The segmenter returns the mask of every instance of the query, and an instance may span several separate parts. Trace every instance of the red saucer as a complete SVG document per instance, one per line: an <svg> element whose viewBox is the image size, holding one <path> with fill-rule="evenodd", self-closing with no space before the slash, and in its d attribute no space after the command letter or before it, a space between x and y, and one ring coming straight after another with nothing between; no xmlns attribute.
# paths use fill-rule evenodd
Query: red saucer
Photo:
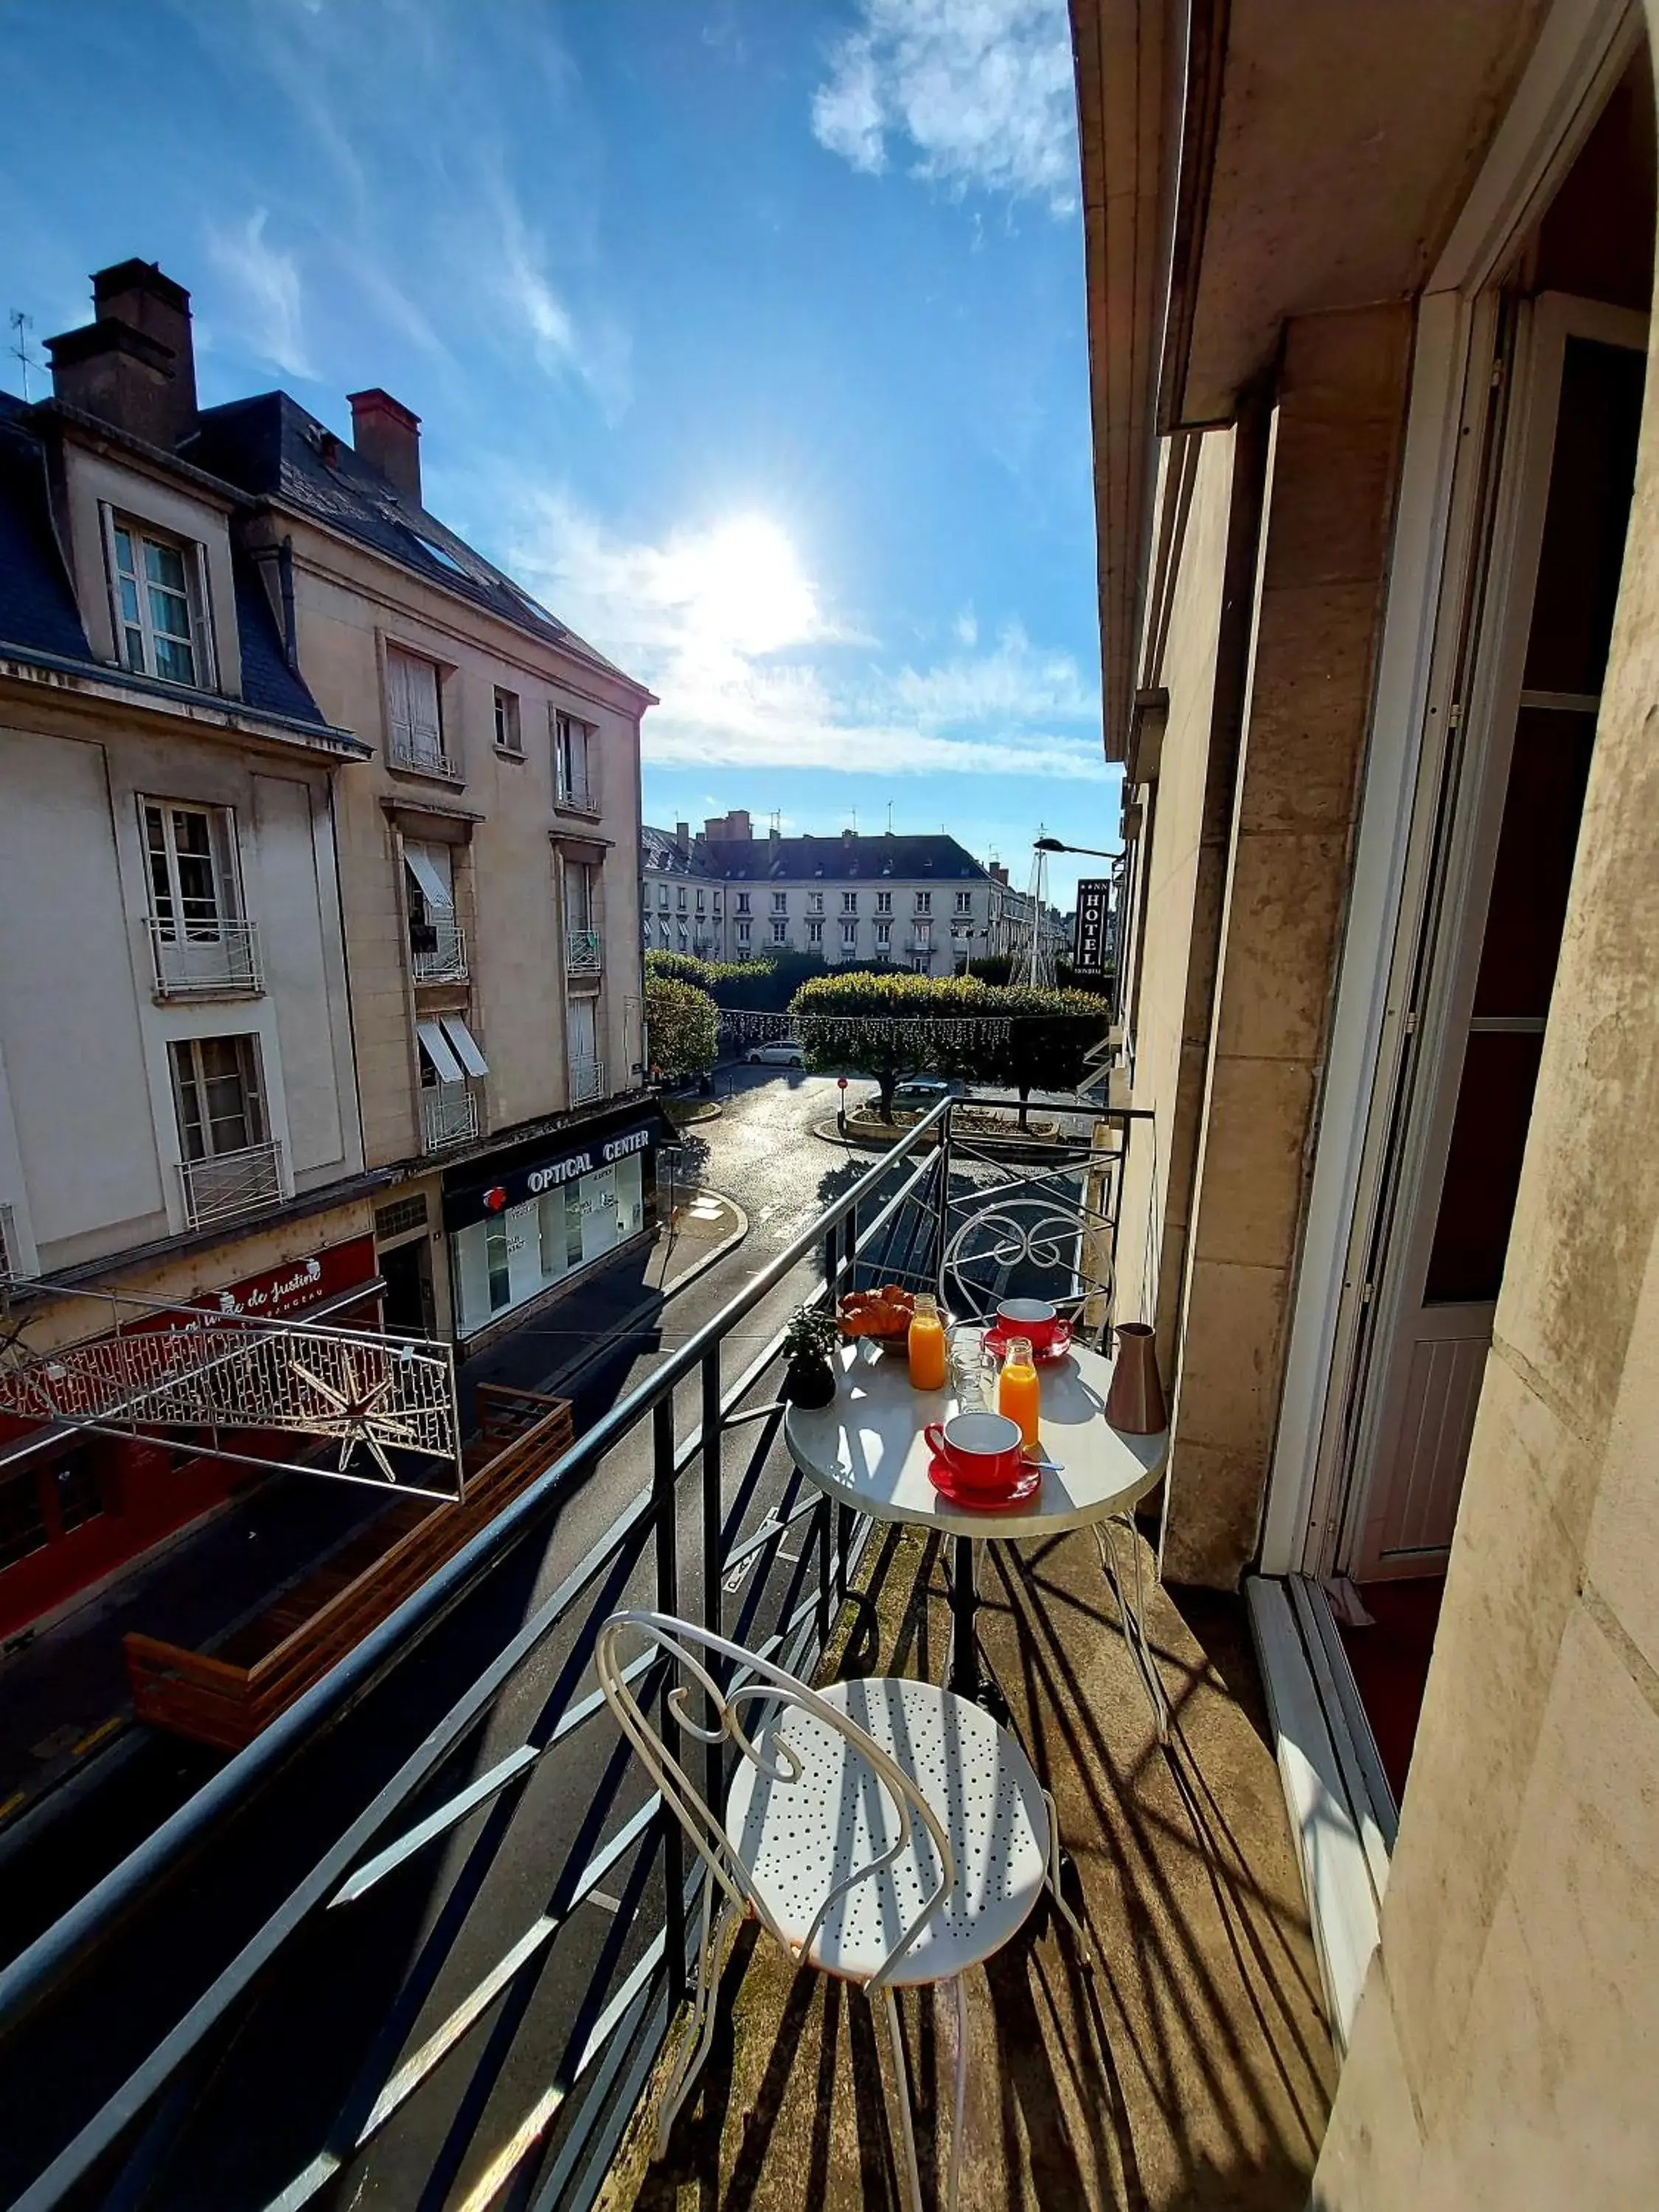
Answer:
<svg viewBox="0 0 1659 2212"><path fill-rule="evenodd" d="M1036 1366L1054 1365L1069 1355L1072 1344L1072 1334L1069 1325L1066 1325L1066 1333L1063 1339L1058 1336L1042 1350L1034 1349L1033 1357ZM1004 1356L1012 1336L995 1325L988 1329L982 1340L984 1348L999 1359Z"/></svg>
<svg viewBox="0 0 1659 2212"><path fill-rule="evenodd" d="M993 1491L963 1482L954 1468L941 1457L931 1457L927 1472L933 1486L949 1501L965 1509L991 1512L1008 1510L1027 1502L1040 1489L1043 1471L1040 1465L1027 1465L1009 1489Z"/></svg>

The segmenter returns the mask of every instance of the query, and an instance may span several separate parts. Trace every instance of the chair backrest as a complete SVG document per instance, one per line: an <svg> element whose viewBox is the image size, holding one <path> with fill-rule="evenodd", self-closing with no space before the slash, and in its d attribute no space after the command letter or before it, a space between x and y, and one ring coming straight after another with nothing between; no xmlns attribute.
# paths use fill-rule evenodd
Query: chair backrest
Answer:
<svg viewBox="0 0 1659 2212"><path fill-rule="evenodd" d="M781 1734L772 1736L779 1760L769 1759L741 1716L747 1706L797 1708L834 1730L866 1761L897 1813L898 1833L887 1850L831 1886L799 1949L806 1950L840 1897L896 1861L910 1845L916 1820L926 1828L939 1861L939 1879L870 1980L877 1987L892 1972L954 1887L956 1875L947 1831L912 1778L863 1728L788 1672L716 1633L675 1617L647 1611L623 1611L609 1617L596 1639L595 1668L602 1692L665 1802L677 1815L713 1880L732 1901L757 1917L787 1948L793 1948L732 1848L718 1809L708 1805L635 1694L635 1682L655 1680L655 1668L641 1670L620 1649L626 1637L658 1650L667 1664L684 1677L669 1693L668 1704L679 1729L706 1746L728 1741L768 1781L787 1787L805 1771L798 1753ZM710 1723L693 1718L688 1702L694 1686L706 1698ZM726 1686L723 1688L701 1653L714 1663L731 1662Z"/></svg>

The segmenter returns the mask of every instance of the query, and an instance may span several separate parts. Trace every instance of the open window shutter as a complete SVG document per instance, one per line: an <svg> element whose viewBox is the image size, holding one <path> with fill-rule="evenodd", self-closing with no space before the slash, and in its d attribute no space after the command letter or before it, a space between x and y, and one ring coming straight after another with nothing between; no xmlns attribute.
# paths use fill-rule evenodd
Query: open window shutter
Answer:
<svg viewBox="0 0 1659 2212"><path fill-rule="evenodd" d="M437 670L432 663L410 659L406 661L409 675L410 719L419 751L435 754L440 749L440 719Z"/></svg>
<svg viewBox="0 0 1659 2212"><path fill-rule="evenodd" d="M422 1051L441 1082L450 1083L464 1080L462 1068L442 1029L437 1021L423 1021L416 1024L416 1036Z"/></svg>
<svg viewBox="0 0 1659 2212"><path fill-rule="evenodd" d="M412 735L410 690L410 663L407 656L389 647L386 653L386 686L389 723L393 750L406 753L411 749Z"/></svg>
<svg viewBox="0 0 1659 2212"><path fill-rule="evenodd" d="M583 727L578 738L580 757L579 772L582 779L587 802L591 807L598 807L599 801L599 751L593 731Z"/></svg>
<svg viewBox="0 0 1659 2212"><path fill-rule="evenodd" d="M470 1076L483 1078L489 1074L488 1063L464 1020L458 1016L441 1016L440 1020L446 1036L455 1054Z"/></svg>
<svg viewBox="0 0 1659 2212"><path fill-rule="evenodd" d="M453 902L449 852L447 848L406 841L404 846L404 861L419 887L429 912L453 913Z"/></svg>

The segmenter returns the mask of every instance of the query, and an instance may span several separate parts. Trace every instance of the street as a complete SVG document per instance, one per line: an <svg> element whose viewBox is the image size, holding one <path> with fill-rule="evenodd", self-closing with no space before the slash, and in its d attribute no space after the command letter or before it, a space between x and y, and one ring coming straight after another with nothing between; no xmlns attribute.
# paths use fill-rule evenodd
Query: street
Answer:
<svg viewBox="0 0 1659 2212"><path fill-rule="evenodd" d="M537 1535L497 1569L355 1713L265 1790L258 1816L208 1850L156 1911L0 2063L0 2103L39 2119L50 2142L94 2080L110 2087L155 2033L275 1905L516 1627L605 1534L650 1480L651 1425L640 1423ZM416 1942L442 1916L489 1814L483 1811L349 1915L332 1914L299 1942L245 2033L248 2064L282 2063L289 2094L257 2136L207 2128L194 2195L161 2202L264 2203L301 2164L343 2096ZM813 1121L832 1118L838 1093L834 1079L748 1067L721 1071L722 1113L690 1131L684 1158L690 1176L739 1200L751 1220L750 1237L583 1375L574 1393L579 1434L725 1304L836 1194L868 1170L884 1186L880 1159L842 1152L811 1133ZM157 1738L9 1865L0 1954L10 1956L198 1786L214 1762ZM587 1728L535 1770L518 1813L511 1848L493 1860L428 2007L452 2004L534 1921L613 1755L610 1730ZM589 1907L554 1948L536 1985L534 2022L521 2023L501 2094L526 2106L550 2075L612 1922ZM411 2104L351 2168L368 2185L362 2202L414 2204L465 2084L449 2083ZM556 1686L581 1607L518 1673L445 1776L450 1787L522 1741ZM757 1446L763 1462L740 1518L752 1530L773 1508L789 1470L767 1426L737 1431L726 1455L728 1509ZM814 1253L727 1340L722 1372L729 1382L778 1328L822 1266ZM697 1485L685 1480L677 1505L684 1608L696 1609ZM0 2154L0 2198L27 2180L35 2156L14 2129ZM747 1572L781 1590L793 1572L787 1547L770 1571L752 1558ZM348 1981L318 2011L319 1986L343 1971ZM726 1616L757 1595L739 1577ZM635 1577L634 1602L656 1595ZM240 2057L227 2079L248 2080Z"/></svg>

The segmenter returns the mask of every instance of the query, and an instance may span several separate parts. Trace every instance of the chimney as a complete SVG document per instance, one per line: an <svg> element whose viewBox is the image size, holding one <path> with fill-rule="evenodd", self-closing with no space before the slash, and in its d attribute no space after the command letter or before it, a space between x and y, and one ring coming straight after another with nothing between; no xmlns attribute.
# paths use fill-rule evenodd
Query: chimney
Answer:
<svg viewBox="0 0 1659 2212"><path fill-rule="evenodd" d="M682 854L689 854L690 842L689 824L684 821L680 821L676 823L675 842Z"/></svg>
<svg viewBox="0 0 1659 2212"><path fill-rule="evenodd" d="M843 845L850 848L854 843L857 833L849 827L844 829L841 834Z"/></svg>
<svg viewBox="0 0 1659 2212"><path fill-rule="evenodd" d="M703 836L708 840L722 838L726 835L728 827L727 817L706 817L704 825Z"/></svg>
<svg viewBox="0 0 1659 2212"><path fill-rule="evenodd" d="M726 818L726 834L732 838L749 841L752 839L751 817L748 810L733 810L730 811Z"/></svg>
<svg viewBox="0 0 1659 2212"><path fill-rule="evenodd" d="M348 396L353 419L353 444L356 453L386 477L401 496L417 508L422 506L419 440L420 418L381 389L375 386Z"/></svg>
<svg viewBox="0 0 1659 2212"><path fill-rule="evenodd" d="M173 449L197 428L197 405L189 293L163 274L156 264L132 259L97 272L92 279L95 321L48 340L55 398L167 451Z"/></svg>
<svg viewBox="0 0 1659 2212"><path fill-rule="evenodd" d="M1006 866L993 862L989 864L988 872L992 879L1000 885L1006 886L1009 881L1009 872Z"/></svg>

